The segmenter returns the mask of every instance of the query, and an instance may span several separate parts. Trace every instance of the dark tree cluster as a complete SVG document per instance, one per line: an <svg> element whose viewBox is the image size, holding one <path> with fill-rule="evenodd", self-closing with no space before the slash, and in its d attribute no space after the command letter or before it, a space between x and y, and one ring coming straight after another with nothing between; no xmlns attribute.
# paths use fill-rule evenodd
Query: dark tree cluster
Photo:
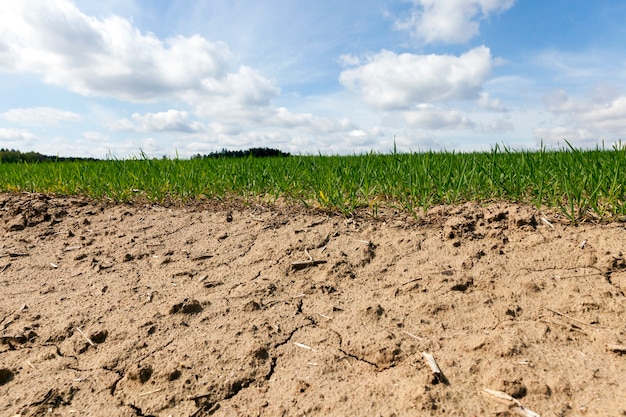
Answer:
<svg viewBox="0 0 626 417"><path fill-rule="evenodd" d="M213 152L206 155L202 155L198 154L193 156L192 159L204 159L227 158L231 158L258 157L287 157L291 154L275 149L267 148L251 148L247 150L239 150L235 151L224 149L218 152Z"/></svg>
<svg viewBox="0 0 626 417"><path fill-rule="evenodd" d="M50 156L41 154L37 152L22 152L18 150L1 148L0 151L0 163L24 163L47 162L87 161L96 161L99 159L90 158L68 157ZM287 157L291 154L275 149L267 148L249 148L251 149L233 151L225 149L205 155L198 154L191 157L193 159L237 158L251 157ZM168 159L166 155L162 159Z"/></svg>
<svg viewBox="0 0 626 417"><path fill-rule="evenodd" d="M0 163L23 163L46 162L80 161L94 161L97 159L89 158L66 157L50 156L41 154L33 151L24 153L18 150L11 149L11 150L2 148L0 151Z"/></svg>

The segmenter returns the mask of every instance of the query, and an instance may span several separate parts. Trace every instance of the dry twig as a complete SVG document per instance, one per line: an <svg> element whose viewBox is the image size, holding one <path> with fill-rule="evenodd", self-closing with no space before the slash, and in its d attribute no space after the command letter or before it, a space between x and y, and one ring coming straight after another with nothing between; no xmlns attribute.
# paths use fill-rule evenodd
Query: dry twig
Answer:
<svg viewBox="0 0 626 417"><path fill-rule="evenodd" d="M402 331L402 333L404 333L406 335L419 341L424 341L427 340L423 338L415 335L411 333L406 331Z"/></svg>
<svg viewBox="0 0 626 417"><path fill-rule="evenodd" d="M5 257L22 257L29 256L29 254L27 253L10 252L8 253L0 254L0 258Z"/></svg>
<svg viewBox="0 0 626 417"><path fill-rule="evenodd" d="M586 326L592 327L592 325L583 321L577 319L560 312L546 307L547 310L553 313L571 320L577 322Z"/></svg>
<svg viewBox="0 0 626 417"><path fill-rule="evenodd" d="M542 216L541 219L543 223L544 223L553 229L555 229L555 228L551 222L544 216Z"/></svg>
<svg viewBox="0 0 626 417"><path fill-rule="evenodd" d="M294 342L294 345L301 348L314 351L314 349L309 346L296 342Z"/></svg>
<svg viewBox="0 0 626 417"><path fill-rule="evenodd" d="M434 380L433 381L433 385L440 382L446 385L449 385L449 383L442 372L435 360L433 355L427 352L422 352L422 355L431 369L433 376Z"/></svg>
<svg viewBox="0 0 626 417"><path fill-rule="evenodd" d="M610 344L606 347L610 350L616 353L625 354L626 354L626 345L622 345Z"/></svg>
<svg viewBox="0 0 626 417"><path fill-rule="evenodd" d="M194 261L197 261L209 259L213 257L213 255L207 254L203 254L205 255L200 255L195 257L190 260Z"/></svg>
<svg viewBox="0 0 626 417"><path fill-rule="evenodd" d="M154 390L142 393L141 393L137 396L141 397L146 396L156 393L157 393L163 390L163 388L159 388Z"/></svg>
<svg viewBox="0 0 626 417"><path fill-rule="evenodd" d="M487 394L490 398L495 400L500 403L507 405L511 409L516 412L520 415L526 417L540 417L539 414L523 406L519 401L508 394L500 391L494 390L487 388L483 388L483 393Z"/></svg>
<svg viewBox="0 0 626 417"><path fill-rule="evenodd" d="M318 260L316 261L296 262L292 263L291 265L292 269L297 270L301 270L309 267L327 263L327 261L325 260Z"/></svg>
<svg viewBox="0 0 626 417"><path fill-rule="evenodd" d="M317 314L322 317L328 320L332 320L332 317L328 316L318 312Z"/></svg>
<svg viewBox="0 0 626 417"><path fill-rule="evenodd" d="M96 346L92 340L78 327L76 327L76 329L81 335L90 345L94 347Z"/></svg>

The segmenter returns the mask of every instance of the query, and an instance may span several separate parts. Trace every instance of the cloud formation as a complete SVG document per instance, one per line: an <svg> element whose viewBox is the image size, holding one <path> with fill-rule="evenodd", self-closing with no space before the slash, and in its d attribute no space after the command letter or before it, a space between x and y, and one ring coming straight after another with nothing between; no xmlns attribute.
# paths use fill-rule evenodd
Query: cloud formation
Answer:
<svg viewBox="0 0 626 417"><path fill-rule="evenodd" d="M408 111L403 113L404 120L409 127L431 130L450 129L450 130L469 129L474 127L475 125L464 113L456 109L442 109L429 105L421 105L417 110Z"/></svg>
<svg viewBox="0 0 626 417"><path fill-rule="evenodd" d="M35 125L43 125L52 126L57 125L63 122L76 122L80 120L81 116L74 112L47 107L31 107L29 108L18 108L12 109L0 114L1 117L9 121L22 124Z"/></svg>
<svg viewBox="0 0 626 417"><path fill-rule="evenodd" d="M47 83L63 87L85 96L111 97L121 101L146 102L201 96L205 99L220 99L224 97L242 101L244 105L253 102L267 102L278 90L271 82L249 68L236 65L227 45L221 42L210 42L201 36L177 36L161 40L151 33L142 33L128 20L115 15L102 19L85 15L70 0L32 0L28 2L0 2L0 9L0 66L0 70L40 74Z"/></svg>
<svg viewBox="0 0 626 417"><path fill-rule="evenodd" d="M390 110L407 109L418 104L427 103L477 99L481 88L491 71L493 62L489 48L482 45L459 56L447 55L419 55L407 53L399 54L385 50L366 58L366 62L356 67L345 70L340 75L340 82L347 89L361 96L364 101L374 108L381 110Z"/></svg>
<svg viewBox="0 0 626 417"><path fill-rule="evenodd" d="M21 144L24 143L30 144L37 137L27 130L10 128L0 128L0 140L4 142Z"/></svg>
<svg viewBox="0 0 626 417"><path fill-rule="evenodd" d="M500 99L492 99L489 94L485 92L480 92L478 100L478 105L482 108L486 110L497 112L506 112L509 110L502 104Z"/></svg>
<svg viewBox="0 0 626 417"><path fill-rule="evenodd" d="M405 19L396 21L396 27L401 30L407 30L420 43L427 44L440 42L452 44L457 43L465 43L478 34L480 21L487 19L492 14L501 13L509 9L514 5L516 0L412 0L414 7L409 17Z"/></svg>
<svg viewBox="0 0 626 417"><path fill-rule="evenodd" d="M545 99L546 108L558 118L559 126L549 127L544 126L534 129L533 133L536 138L549 142L561 141L566 138L569 142L594 143L602 138L610 141L622 139L626 128L626 96L616 94L615 89L609 90L604 86L600 88L596 88L589 97L584 99L573 97L567 94L565 90L556 90L548 94Z"/></svg>
<svg viewBox="0 0 626 417"><path fill-rule="evenodd" d="M135 112L131 117L132 121L126 119L122 119L117 121L111 125L112 130L128 131L141 133L164 132L174 132L193 133L206 131L206 127L202 124L196 121L190 120L188 112L171 109L163 112L140 114Z"/></svg>

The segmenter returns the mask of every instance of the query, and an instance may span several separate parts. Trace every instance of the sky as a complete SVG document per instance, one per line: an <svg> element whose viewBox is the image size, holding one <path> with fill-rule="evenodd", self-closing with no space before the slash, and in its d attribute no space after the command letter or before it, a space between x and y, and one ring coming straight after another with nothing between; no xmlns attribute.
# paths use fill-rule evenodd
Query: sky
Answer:
<svg viewBox="0 0 626 417"><path fill-rule="evenodd" d="M153 157L188 157L217 151L269 147L296 154L356 154L368 152L445 150L462 152L488 150L497 145L517 149L566 146L567 141L575 147L611 146L626 136L626 2L617 0L176 0L5 0L0 2L0 147L60 156L129 158L144 154Z"/></svg>

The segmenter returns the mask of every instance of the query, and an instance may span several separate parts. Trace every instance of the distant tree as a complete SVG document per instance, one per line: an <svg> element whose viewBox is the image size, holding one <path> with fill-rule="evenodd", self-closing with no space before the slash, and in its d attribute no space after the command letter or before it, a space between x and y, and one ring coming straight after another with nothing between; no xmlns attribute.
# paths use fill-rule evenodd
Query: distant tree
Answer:
<svg viewBox="0 0 626 417"><path fill-rule="evenodd" d="M48 156L33 151L24 153L18 150L1 148L0 151L0 163L16 163L55 162L78 161L96 161L97 159L91 158L69 157ZM264 147L256 147L245 150L239 150L233 151L223 148L220 152L215 152L205 155L197 154L192 156L191 159L237 158L254 157L258 158L269 157L287 157L292 156L288 153L275 149ZM163 155L161 159L165 161L169 159L167 155ZM158 160L155 156L152 160Z"/></svg>
<svg viewBox="0 0 626 417"><path fill-rule="evenodd" d="M77 161L94 161L97 159L91 158L65 157L49 156L32 151L24 153L18 150L0 149L0 163L24 163L47 162Z"/></svg>
<svg viewBox="0 0 626 417"><path fill-rule="evenodd" d="M265 147L266 148L251 148L247 150L240 150L232 151L224 148L220 151L204 155L198 154L192 156L192 159L205 159L228 158L260 157L287 157L291 154L278 150Z"/></svg>

